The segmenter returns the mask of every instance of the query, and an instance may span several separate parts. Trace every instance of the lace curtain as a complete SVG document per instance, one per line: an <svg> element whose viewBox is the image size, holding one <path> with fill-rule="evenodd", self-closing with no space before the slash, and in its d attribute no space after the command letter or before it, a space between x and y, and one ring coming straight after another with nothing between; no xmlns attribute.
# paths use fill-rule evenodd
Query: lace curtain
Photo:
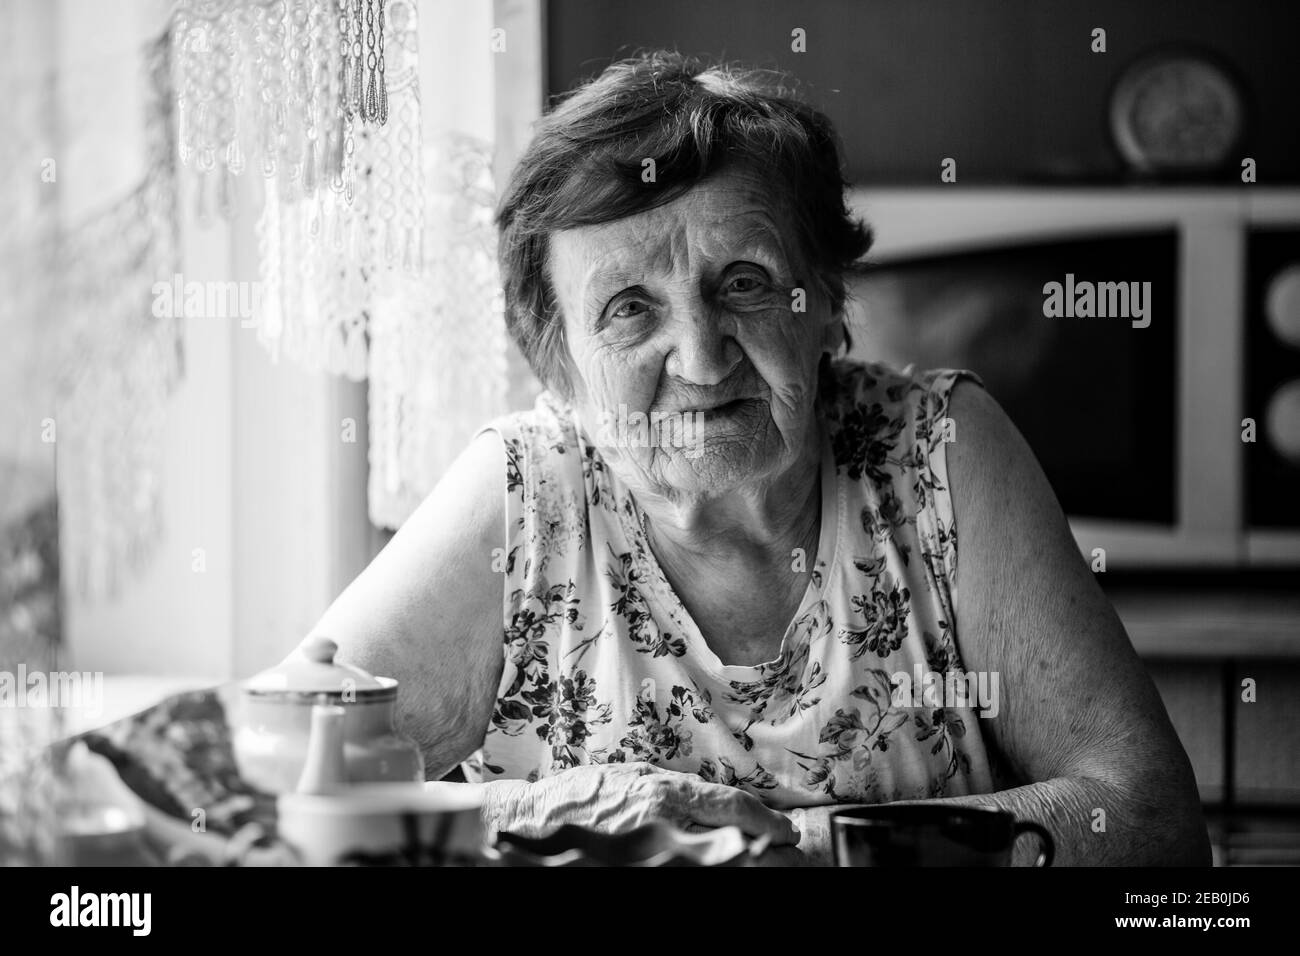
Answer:
<svg viewBox="0 0 1300 956"><path fill-rule="evenodd" d="M144 563L161 532L161 445L166 401L181 373L181 338L177 320L152 314L152 284L175 270L177 247L168 45L165 35L125 51L111 63L76 62L56 70L57 59L22 65L25 52L11 48L18 42L58 49L54 17L28 3L14 9L32 30L6 32L6 66L18 64L14 117L3 141L4 169L24 172L4 177L5 223L0 260L0 328L19 345L20 375L30 390L17 401L25 416L7 448L27 449L44 444L54 464L63 587L80 597L99 598L116 593L124 576ZM103 189L82 179L95 165L81 141L100 102L95 93L107 76L143 95L143 156L124 148L102 172ZM86 214L60 210L61 175L74 175ZM110 184L134 164L135 184L114 199Z"/></svg>
<svg viewBox="0 0 1300 956"><path fill-rule="evenodd" d="M384 6L389 112L385 125L358 126L346 176L354 188L342 194L320 189L312 196L283 186L283 176L270 178L258 230L262 306L256 318L257 334L272 356L368 383L370 429L368 503L373 524L398 528L464 447L478 426L507 409L507 344L496 263L491 142L441 121L437 101L474 99L489 118L494 108L489 86L467 82L457 90L433 88L420 65L420 15L432 18L423 35L458 35L463 25L446 21L464 12L390 0Z"/></svg>
<svg viewBox="0 0 1300 956"><path fill-rule="evenodd" d="M0 37L0 79L10 94L0 159L0 332L6 344L0 365L0 671L46 672L67 665L61 604L111 596L156 548L161 530L162 427L167 401L183 370L178 323L152 313L153 282L174 271L177 248L168 50L163 5L140 4L108 14L83 3L9 0ZM62 733L62 707L0 707L0 852L28 847L52 808L47 744Z"/></svg>
<svg viewBox="0 0 1300 956"><path fill-rule="evenodd" d="M326 176L309 192L302 182L311 164L303 162L301 175L267 178L265 203L257 225L262 308L255 318L258 337L277 362L281 356L299 365L359 380L366 378L373 332L371 314L378 288L396 272L419 274L424 205L419 166L421 144L416 6L407 0L393 0L381 5L385 54L385 123L352 123L342 116L340 169L334 177ZM321 69L327 77L334 73L326 56Z"/></svg>
<svg viewBox="0 0 1300 956"><path fill-rule="evenodd" d="M164 36L147 47L146 170L142 182L132 192L68 236L61 249L59 297L64 304L66 361L62 362L58 488L64 574L77 593L96 596L117 593L124 574L136 572L148 558L162 531L160 483L167 399L183 372L181 326L175 314L154 315L152 288L159 278L172 275L179 267L168 38Z"/></svg>
<svg viewBox="0 0 1300 956"><path fill-rule="evenodd" d="M130 11L156 40L114 53L113 65L88 60L59 76L26 18L76 22L82 35L110 16L94 5L20 0L0 43L3 74L15 92L9 133L0 139L4 168L32 172L1 180L0 328L20 354L39 357L3 378L5 447L25 447L29 459L0 461L7 492L3 519L21 522L53 492L56 448L63 586L92 601L112 595L148 558L162 531L162 452L167 402L183 372L180 318L153 314L153 285L178 271L178 207L193 204L209 214L234 214L232 176L244 174L265 187L259 227L261 292L256 331L272 356L367 382L370 398L369 513L378 526L399 527L482 423L506 410L519 364L507 344L494 254L492 146L483 131L443 121L444 105L491 119L495 108L487 69L454 89L444 76L427 85L433 49L420 61L417 11L428 18L425 36L468 35L463 18L491 12L397 0L183 0ZM61 184L37 182L47 157L61 161L97 112L116 118L142 99L143 145L88 159L132 167L103 177L103 190L87 190L81 163L80 192L104 195L71 217L57 214ZM367 100L377 75L386 100L381 123L347 89ZM371 73L369 15L380 18L374 41L383 66ZM335 45L360 15L360 44ZM127 91L120 77L129 70L143 73L142 87ZM47 445L37 437L46 418L53 424ZM344 97L343 116L330 112L334 94ZM115 95L117 112L102 108Z"/></svg>
<svg viewBox="0 0 1300 956"><path fill-rule="evenodd" d="M375 303L369 394L370 434L369 504L371 520L380 527L396 528L406 519L483 423L506 410L507 341L496 261L491 148L487 143L461 133L445 132L431 137L424 154L424 180L427 199L423 273L415 277L402 276L382 285Z"/></svg>

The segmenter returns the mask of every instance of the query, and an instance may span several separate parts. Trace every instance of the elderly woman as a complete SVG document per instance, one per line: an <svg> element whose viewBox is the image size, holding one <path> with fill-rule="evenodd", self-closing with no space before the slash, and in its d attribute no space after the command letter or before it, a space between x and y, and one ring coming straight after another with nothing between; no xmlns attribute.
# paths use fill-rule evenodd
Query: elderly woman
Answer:
<svg viewBox="0 0 1300 956"><path fill-rule="evenodd" d="M404 682L404 726L422 744L431 780L462 764L496 827L536 833L569 821L613 831L659 817L685 827L735 826L772 838L777 861L827 860L829 811L841 804L931 799L1006 810L1050 829L1060 863L1206 863L1209 849L1188 760L1121 625L1081 558L1050 487L1016 429L969 371L910 372L846 361L845 274L868 252L870 233L847 213L837 140L827 118L749 72L711 68L663 52L614 64L543 118L499 206L500 249L510 332L547 388L534 409L488 425L382 553L330 608L315 630L339 640L343 658Z"/></svg>

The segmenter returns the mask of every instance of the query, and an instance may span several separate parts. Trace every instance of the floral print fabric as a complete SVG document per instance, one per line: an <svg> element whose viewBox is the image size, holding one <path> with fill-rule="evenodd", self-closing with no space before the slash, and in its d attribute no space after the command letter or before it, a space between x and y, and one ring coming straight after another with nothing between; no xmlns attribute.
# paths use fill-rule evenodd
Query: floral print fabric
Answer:
<svg viewBox="0 0 1300 956"><path fill-rule="evenodd" d="M604 463L567 406L545 393L532 411L507 416L487 426L501 435L506 451L507 538L503 614L504 670L484 744L463 766L468 780L536 779L582 764L640 760L747 790L778 809L838 802L879 802L993 791L978 713L969 706L920 706L910 693L899 695L899 674L962 672L952 611L957 565L957 537L945 468L944 425L949 395L962 370L899 371L883 365L838 362L825 365L817 405L824 427L821 534L817 558L807 560L808 588L775 659L755 665L725 665L714 655L658 566L641 526L633 497Z"/></svg>

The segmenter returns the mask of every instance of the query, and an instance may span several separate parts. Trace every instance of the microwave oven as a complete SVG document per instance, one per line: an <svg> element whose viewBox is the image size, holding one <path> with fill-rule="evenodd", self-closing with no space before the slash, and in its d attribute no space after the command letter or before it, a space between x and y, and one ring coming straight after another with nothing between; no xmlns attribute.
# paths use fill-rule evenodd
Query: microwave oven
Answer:
<svg viewBox="0 0 1300 956"><path fill-rule="evenodd" d="M1103 548L1106 569L1300 569L1300 191L1246 185L1239 188L1013 189L904 189L852 191L849 206L871 226L876 237L866 267L850 280L848 310L854 355L901 366L973 369L1023 433L1060 498L1081 551L1090 558Z"/></svg>

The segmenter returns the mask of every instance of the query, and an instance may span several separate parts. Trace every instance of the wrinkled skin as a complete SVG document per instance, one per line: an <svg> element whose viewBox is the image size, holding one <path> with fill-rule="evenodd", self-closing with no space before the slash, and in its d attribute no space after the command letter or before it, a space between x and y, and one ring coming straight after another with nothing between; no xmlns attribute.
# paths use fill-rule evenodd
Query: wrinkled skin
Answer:
<svg viewBox="0 0 1300 956"><path fill-rule="evenodd" d="M770 190L756 176L740 168L720 172L667 205L622 220L560 232L551 236L549 272L562 312L574 403L589 435L596 436L605 459L648 511L692 512L708 502L722 525L789 499L789 491L808 487L815 477L819 434L813 410L820 355L838 346L840 321L798 250L785 216L773 207ZM622 405L628 412L704 413L698 445L690 447L613 447L599 442L599 423L617 418ZM793 310L795 288L803 289L803 311ZM731 401L744 402L728 414L715 409ZM808 496L794 494L800 507Z"/></svg>

